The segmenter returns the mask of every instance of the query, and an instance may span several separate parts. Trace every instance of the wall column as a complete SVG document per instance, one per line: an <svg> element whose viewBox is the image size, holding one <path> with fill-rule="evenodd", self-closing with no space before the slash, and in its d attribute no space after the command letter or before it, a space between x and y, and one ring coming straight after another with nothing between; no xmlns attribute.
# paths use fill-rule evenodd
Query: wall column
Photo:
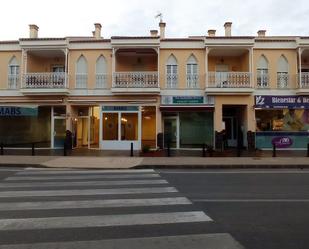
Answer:
<svg viewBox="0 0 309 249"><path fill-rule="evenodd" d="M299 68L298 75L298 87L301 88L302 88L302 72L301 74L302 66L302 60L301 58L302 54L302 50L300 47L298 50L298 61L299 59L298 66L299 67L298 70Z"/></svg>
<svg viewBox="0 0 309 249"><path fill-rule="evenodd" d="M249 64L250 80L250 86L253 87L254 87L254 82L253 78L254 80L253 64L253 48L250 48L249 51Z"/></svg>
<svg viewBox="0 0 309 249"><path fill-rule="evenodd" d="M66 106L66 130L70 130L72 133L72 119L73 115L72 113L72 109L71 105L67 103Z"/></svg>

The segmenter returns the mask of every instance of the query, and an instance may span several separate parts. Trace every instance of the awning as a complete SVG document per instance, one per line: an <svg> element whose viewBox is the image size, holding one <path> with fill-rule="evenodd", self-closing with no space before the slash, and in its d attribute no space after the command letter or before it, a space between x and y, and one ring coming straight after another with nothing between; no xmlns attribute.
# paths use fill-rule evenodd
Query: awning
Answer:
<svg viewBox="0 0 309 249"><path fill-rule="evenodd" d="M193 111L198 112L196 111L205 112L210 112L214 111L214 106L206 105L188 106L184 106L166 105L161 105L160 107L160 111L169 112L184 112Z"/></svg>

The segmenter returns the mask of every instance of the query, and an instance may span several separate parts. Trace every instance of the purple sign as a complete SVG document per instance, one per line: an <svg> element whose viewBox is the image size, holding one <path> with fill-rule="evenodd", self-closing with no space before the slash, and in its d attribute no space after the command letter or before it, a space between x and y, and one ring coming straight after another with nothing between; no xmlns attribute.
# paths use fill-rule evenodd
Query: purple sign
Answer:
<svg viewBox="0 0 309 249"><path fill-rule="evenodd" d="M264 95L256 95L255 98L255 107L258 108L270 108L287 109L308 108L309 108L309 96L298 96L294 95L284 96L278 95L280 96Z"/></svg>
<svg viewBox="0 0 309 249"><path fill-rule="evenodd" d="M281 136L283 137L275 137L272 139L272 143L273 145L275 144L277 148L287 148L293 145L293 140L289 137Z"/></svg>

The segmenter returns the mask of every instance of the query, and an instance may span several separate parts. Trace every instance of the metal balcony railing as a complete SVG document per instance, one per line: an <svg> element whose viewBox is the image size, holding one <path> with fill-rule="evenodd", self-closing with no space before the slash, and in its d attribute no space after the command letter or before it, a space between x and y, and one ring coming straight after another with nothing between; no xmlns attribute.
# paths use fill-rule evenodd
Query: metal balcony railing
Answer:
<svg viewBox="0 0 309 249"><path fill-rule="evenodd" d="M53 88L67 88L67 74L63 72L59 72L55 73L30 73L24 74L23 79L23 88L32 89Z"/></svg>
<svg viewBox="0 0 309 249"><path fill-rule="evenodd" d="M157 88L159 87L158 80L158 72L118 72L113 74L113 88Z"/></svg>
<svg viewBox="0 0 309 249"><path fill-rule="evenodd" d="M278 72L277 75L277 87L281 89L284 89L289 87L289 78L290 78L288 73L282 72Z"/></svg>
<svg viewBox="0 0 309 249"><path fill-rule="evenodd" d="M251 73L247 72L208 72L207 76L208 78L207 87L212 88L250 88L252 87L251 82Z"/></svg>
<svg viewBox="0 0 309 249"><path fill-rule="evenodd" d="M178 74L166 74L166 88L178 88Z"/></svg>
<svg viewBox="0 0 309 249"><path fill-rule="evenodd" d="M187 82L187 88L198 88L199 86L199 75L197 74L188 74L186 75L187 79L186 78Z"/></svg>
<svg viewBox="0 0 309 249"><path fill-rule="evenodd" d="M300 76L300 78L298 74L298 79L300 79L299 86L299 88L304 89L309 89L309 72L302 72Z"/></svg>
<svg viewBox="0 0 309 249"><path fill-rule="evenodd" d="M107 79L108 75L106 74L96 74L96 88L100 89L104 89L107 88Z"/></svg>
<svg viewBox="0 0 309 249"><path fill-rule="evenodd" d="M8 89L17 89L19 85L20 77L20 75L18 74L9 74L8 77Z"/></svg>
<svg viewBox="0 0 309 249"><path fill-rule="evenodd" d="M269 75L266 73L260 74L262 73L257 73L256 83L256 87L259 88L269 88Z"/></svg>

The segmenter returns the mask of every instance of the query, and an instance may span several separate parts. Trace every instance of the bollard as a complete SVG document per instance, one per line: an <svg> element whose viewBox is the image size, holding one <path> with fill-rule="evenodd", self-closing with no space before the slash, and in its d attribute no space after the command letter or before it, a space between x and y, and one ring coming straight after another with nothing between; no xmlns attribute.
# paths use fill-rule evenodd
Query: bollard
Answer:
<svg viewBox="0 0 309 249"><path fill-rule="evenodd" d="M213 157L213 153L214 151L212 146L209 146L207 150L209 151L209 156L212 157Z"/></svg>
<svg viewBox="0 0 309 249"><path fill-rule="evenodd" d="M309 157L309 142L307 145L307 157Z"/></svg>
<svg viewBox="0 0 309 249"><path fill-rule="evenodd" d="M206 157L206 146L204 143L202 146L202 156L205 157Z"/></svg>
<svg viewBox="0 0 309 249"><path fill-rule="evenodd" d="M273 147L273 152L272 157L276 157L276 144L274 142Z"/></svg>
<svg viewBox="0 0 309 249"><path fill-rule="evenodd" d="M67 150L66 141L64 141L63 152L63 156L67 156Z"/></svg>
<svg viewBox="0 0 309 249"><path fill-rule="evenodd" d="M133 143L131 143L130 156L133 157Z"/></svg>
<svg viewBox="0 0 309 249"><path fill-rule="evenodd" d="M1 145L1 150L0 154L3 155L4 155L4 146L2 142Z"/></svg>
<svg viewBox="0 0 309 249"><path fill-rule="evenodd" d="M32 143L32 156L35 156L35 145L36 144Z"/></svg>

